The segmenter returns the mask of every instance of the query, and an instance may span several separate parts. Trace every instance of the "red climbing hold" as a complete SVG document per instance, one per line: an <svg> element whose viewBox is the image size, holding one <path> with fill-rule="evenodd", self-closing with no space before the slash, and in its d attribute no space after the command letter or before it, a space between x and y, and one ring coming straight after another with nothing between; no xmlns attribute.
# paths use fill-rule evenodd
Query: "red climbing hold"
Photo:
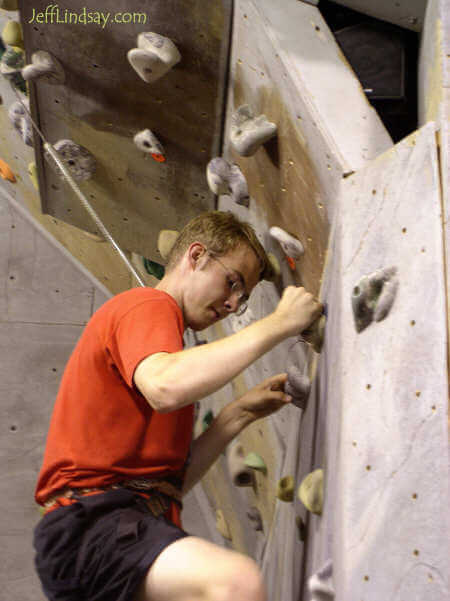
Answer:
<svg viewBox="0 0 450 601"><path fill-rule="evenodd" d="M296 266L295 262L293 258L289 256L286 256L286 259L291 270L295 272Z"/></svg>
<svg viewBox="0 0 450 601"><path fill-rule="evenodd" d="M161 163L166 161L166 159L163 154L151 153L152 158L156 161Z"/></svg>

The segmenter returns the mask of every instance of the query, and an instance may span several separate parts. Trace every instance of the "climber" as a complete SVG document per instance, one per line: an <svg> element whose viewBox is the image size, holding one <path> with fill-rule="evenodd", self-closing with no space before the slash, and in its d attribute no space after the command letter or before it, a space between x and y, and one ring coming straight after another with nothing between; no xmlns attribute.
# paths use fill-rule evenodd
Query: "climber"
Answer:
<svg viewBox="0 0 450 601"><path fill-rule="evenodd" d="M323 306L302 288L287 286L275 311L234 334L208 344L183 349L184 329L202 330L233 313L241 314L253 289L261 279L271 278L271 266L252 228L229 213L214 211L198 215L182 230L168 258L166 274L155 288L136 288L113 297L96 312L87 325L65 368L50 425L43 462L36 489L36 501L45 507L45 515L34 530L35 564L48 599L114 601L226 601L262 601L266 598L260 570L251 558L188 534L180 525L181 498L198 482L231 440L251 423L280 409L292 399L282 391L288 374L276 374L225 406L203 434L192 441L194 403L220 389L266 352L285 339L303 332L320 314Z"/></svg>

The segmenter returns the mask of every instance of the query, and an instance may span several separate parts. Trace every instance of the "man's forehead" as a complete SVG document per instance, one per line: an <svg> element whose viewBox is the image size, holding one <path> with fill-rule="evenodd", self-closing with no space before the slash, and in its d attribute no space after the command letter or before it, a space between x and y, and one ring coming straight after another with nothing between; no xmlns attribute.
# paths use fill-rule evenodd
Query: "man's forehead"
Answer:
<svg viewBox="0 0 450 601"><path fill-rule="evenodd" d="M229 267L233 269L242 279L248 295L257 283L258 283L260 274L260 261L254 250L250 247L246 245L240 245L240 246L227 253L223 256L229 258Z"/></svg>

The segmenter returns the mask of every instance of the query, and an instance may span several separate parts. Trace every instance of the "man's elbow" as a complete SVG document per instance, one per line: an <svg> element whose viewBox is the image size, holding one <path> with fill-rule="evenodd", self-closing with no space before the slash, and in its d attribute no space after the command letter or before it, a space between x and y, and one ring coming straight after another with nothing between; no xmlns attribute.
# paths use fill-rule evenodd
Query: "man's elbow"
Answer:
<svg viewBox="0 0 450 601"><path fill-rule="evenodd" d="M135 377L135 384L140 393L142 394L152 408L157 412L162 414L171 412L177 408L177 404L170 390L165 386L154 380L151 383L141 382Z"/></svg>

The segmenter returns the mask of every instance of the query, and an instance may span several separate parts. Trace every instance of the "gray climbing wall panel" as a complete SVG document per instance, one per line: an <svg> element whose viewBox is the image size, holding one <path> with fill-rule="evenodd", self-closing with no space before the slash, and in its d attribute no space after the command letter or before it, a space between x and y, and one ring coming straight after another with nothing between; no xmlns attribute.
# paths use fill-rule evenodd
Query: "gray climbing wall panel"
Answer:
<svg viewBox="0 0 450 601"><path fill-rule="evenodd" d="M206 185L204 170L210 157L217 153L219 145L230 19L230 1L218 0L206 4L199 2L156 1L151 3L104 0L100 10L111 15L106 26L71 22L50 22L38 23L35 15L46 10L47 0L38 0L32 4L21 2L21 16L28 62L36 49L49 51L62 63L67 77L64 85L51 85L40 80L31 85L32 108L44 134L51 143L67 137L87 148L97 159L97 169L93 179L81 185L93 205L122 247L156 260L160 259L155 241L161 228L175 229L202 210L213 208L213 198ZM145 31L154 31L172 39L181 53L182 60L159 81L150 84L143 82L127 61L127 52L136 46L137 35ZM36 139L42 210L87 231L95 231L95 227L71 191L58 178L43 159L41 143ZM148 128L155 133L165 148L166 163L155 162L132 143L135 133ZM69 13L82 17L85 3L80 0L66 1L58 3L60 21ZM129 23L113 23L120 13L122 21L130 19Z"/></svg>

